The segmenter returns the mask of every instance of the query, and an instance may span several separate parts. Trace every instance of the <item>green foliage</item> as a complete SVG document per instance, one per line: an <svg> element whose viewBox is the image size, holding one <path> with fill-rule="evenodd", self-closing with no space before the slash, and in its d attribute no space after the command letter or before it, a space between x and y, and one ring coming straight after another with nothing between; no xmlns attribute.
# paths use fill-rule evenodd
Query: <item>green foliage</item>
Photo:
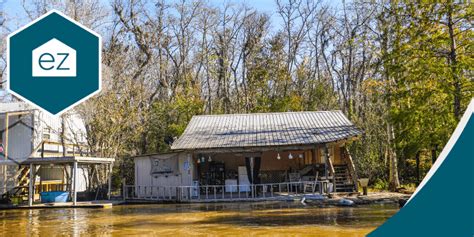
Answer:
<svg viewBox="0 0 474 237"><path fill-rule="evenodd" d="M309 9L311 4L285 4L278 12L291 11L289 22L274 30L270 29L270 17L266 14L229 5L228 12L206 3L188 2L150 5L151 9L133 5L125 1L113 1L116 31L111 32L104 51L104 63L111 72L106 77L106 89L86 104L83 113L87 123L89 144L92 150L104 156L127 157L139 154L169 151L170 146L164 141L181 135L193 115L204 114L299 111L304 110L342 110L364 133L349 148L361 177L369 177L378 189L387 189L389 180L399 173L402 181L413 183L415 154L421 154L422 175L428 170L432 151L439 154L473 95L474 87L472 70L474 65L472 24L473 8L470 4L447 2L433 4L405 1L354 1L336 6L316 4L314 9ZM126 158L119 162L127 170L131 163ZM399 169L395 166L393 161L398 161Z"/></svg>
<svg viewBox="0 0 474 237"><path fill-rule="evenodd" d="M147 153L165 152L169 150L169 145L165 143L165 139L179 137L184 131L188 123L194 115L202 114L203 112L204 103L200 97L189 95L186 96L180 95L171 102L163 101L156 101L153 105L151 112L148 136L148 143Z"/></svg>
<svg viewBox="0 0 474 237"><path fill-rule="evenodd" d="M378 190L387 190L389 186L388 182L386 180L378 179L373 183L373 186L372 184L373 189Z"/></svg>

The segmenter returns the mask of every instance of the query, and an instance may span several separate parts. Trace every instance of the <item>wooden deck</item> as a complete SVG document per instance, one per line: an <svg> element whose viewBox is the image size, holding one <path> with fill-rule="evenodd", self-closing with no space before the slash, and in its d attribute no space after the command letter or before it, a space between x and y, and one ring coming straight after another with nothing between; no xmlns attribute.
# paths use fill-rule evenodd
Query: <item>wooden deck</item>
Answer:
<svg viewBox="0 0 474 237"><path fill-rule="evenodd" d="M59 208L112 208L113 205L119 205L123 203L123 201L93 201L89 202L78 202L74 206L73 202L59 203L47 203L33 204L32 206L24 205L16 205L0 204L0 210L13 209L36 209Z"/></svg>

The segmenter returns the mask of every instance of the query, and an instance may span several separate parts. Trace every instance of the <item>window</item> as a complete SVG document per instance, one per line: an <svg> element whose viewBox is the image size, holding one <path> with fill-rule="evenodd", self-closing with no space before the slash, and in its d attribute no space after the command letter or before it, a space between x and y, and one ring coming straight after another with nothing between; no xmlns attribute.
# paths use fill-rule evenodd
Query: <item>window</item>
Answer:
<svg viewBox="0 0 474 237"><path fill-rule="evenodd" d="M43 140L50 140L51 138L51 129L49 128L45 128L43 132Z"/></svg>

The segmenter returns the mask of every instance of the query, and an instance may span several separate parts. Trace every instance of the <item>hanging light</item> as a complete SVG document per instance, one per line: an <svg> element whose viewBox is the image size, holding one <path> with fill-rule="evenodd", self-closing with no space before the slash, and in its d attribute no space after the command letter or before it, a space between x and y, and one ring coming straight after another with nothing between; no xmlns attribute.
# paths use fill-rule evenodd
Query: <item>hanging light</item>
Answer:
<svg viewBox="0 0 474 237"><path fill-rule="evenodd" d="M288 157L290 160L293 159L293 156L290 152Z"/></svg>
<svg viewBox="0 0 474 237"><path fill-rule="evenodd" d="M303 159L304 155L303 157L303 154L299 154L299 158L302 159Z"/></svg>
<svg viewBox="0 0 474 237"><path fill-rule="evenodd" d="M209 156L208 161L209 162L211 162L212 161L211 156Z"/></svg>
<svg viewBox="0 0 474 237"><path fill-rule="evenodd" d="M201 163L200 159L198 157L197 162L198 164Z"/></svg>
<svg viewBox="0 0 474 237"><path fill-rule="evenodd" d="M277 160L280 160L281 158L280 154L278 152L277 156Z"/></svg>
<svg viewBox="0 0 474 237"><path fill-rule="evenodd" d="M204 163L205 161L205 157L203 155L201 158L201 162Z"/></svg>

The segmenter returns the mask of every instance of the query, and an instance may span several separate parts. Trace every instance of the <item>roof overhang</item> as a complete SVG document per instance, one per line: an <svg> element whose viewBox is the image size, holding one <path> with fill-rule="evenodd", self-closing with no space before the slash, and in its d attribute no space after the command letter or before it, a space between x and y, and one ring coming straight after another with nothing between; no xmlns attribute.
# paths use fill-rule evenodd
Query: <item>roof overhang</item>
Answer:
<svg viewBox="0 0 474 237"><path fill-rule="evenodd" d="M31 164L36 165L57 164L65 164L80 163L85 164L83 163L90 164L110 164L114 162L115 160L114 158L92 157L73 156L69 156L67 157L45 157L43 158L31 157L20 163L20 165L27 165Z"/></svg>
<svg viewBox="0 0 474 237"><path fill-rule="evenodd" d="M180 154L181 153L186 152L183 150L177 150L175 151L159 153L153 153L140 155L129 157L133 159L137 158L152 157L172 157Z"/></svg>
<svg viewBox="0 0 474 237"><path fill-rule="evenodd" d="M357 139L357 135L346 139L330 141L322 143L312 144L302 144L282 145L274 146L276 145L264 146L240 147L235 147L213 148L187 149L175 150L176 153L184 152L193 153L248 153L274 151L281 152L285 151L304 150L314 149L318 147L323 146L327 144L331 144L343 142L347 142L352 141Z"/></svg>

